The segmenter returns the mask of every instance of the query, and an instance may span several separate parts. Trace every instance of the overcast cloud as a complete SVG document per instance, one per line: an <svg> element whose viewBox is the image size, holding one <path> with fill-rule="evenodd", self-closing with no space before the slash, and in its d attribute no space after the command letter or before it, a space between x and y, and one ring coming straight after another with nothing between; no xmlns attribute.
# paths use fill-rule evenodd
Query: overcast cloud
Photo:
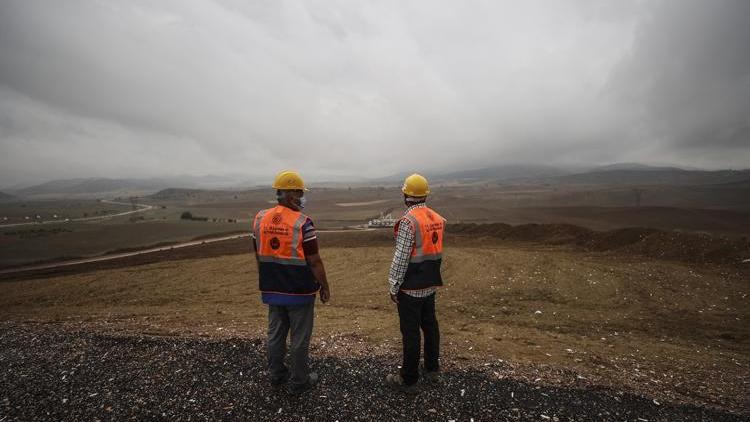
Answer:
<svg viewBox="0 0 750 422"><path fill-rule="evenodd" d="M579 1L333 1L225 0L207 1L1 0L0 9L0 185L59 178L90 176L128 177L185 174L265 174L292 167L319 178L343 175L381 176L404 170L459 169L506 163L580 164L633 161L717 168L750 168L750 2L745 0Z"/></svg>

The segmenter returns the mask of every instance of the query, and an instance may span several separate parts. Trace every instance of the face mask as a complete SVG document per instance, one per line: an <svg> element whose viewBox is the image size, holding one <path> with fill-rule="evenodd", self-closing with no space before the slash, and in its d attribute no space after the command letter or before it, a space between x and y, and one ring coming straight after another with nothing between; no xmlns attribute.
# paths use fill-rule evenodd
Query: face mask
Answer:
<svg viewBox="0 0 750 422"><path fill-rule="evenodd" d="M306 202L306 197L302 196L304 197L298 198L292 198L288 199L291 203L297 206L301 209L305 207L307 200ZM284 200L284 195L282 194L277 194L277 202L278 200L280 202Z"/></svg>

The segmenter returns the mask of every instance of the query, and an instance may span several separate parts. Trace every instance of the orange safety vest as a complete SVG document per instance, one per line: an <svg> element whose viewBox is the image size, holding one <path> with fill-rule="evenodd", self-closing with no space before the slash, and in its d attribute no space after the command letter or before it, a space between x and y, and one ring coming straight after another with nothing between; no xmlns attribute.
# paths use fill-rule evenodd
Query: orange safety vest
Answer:
<svg viewBox="0 0 750 422"><path fill-rule="evenodd" d="M405 220L409 220L415 229L415 239L404 281L401 285L401 290L416 290L443 285L440 269L442 258L442 247L446 220L433 210L427 207L418 207L409 211L395 226L395 233L397 233L399 224Z"/></svg>
<svg viewBox="0 0 750 422"><path fill-rule="evenodd" d="M278 204L276 207L260 211L254 218L253 229L257 247L259 271L259 289L264 293L271 293L295 295L314 295L320 287L306 261L302 244L303 237L302 228L308 217L300 212Z"/></svg>

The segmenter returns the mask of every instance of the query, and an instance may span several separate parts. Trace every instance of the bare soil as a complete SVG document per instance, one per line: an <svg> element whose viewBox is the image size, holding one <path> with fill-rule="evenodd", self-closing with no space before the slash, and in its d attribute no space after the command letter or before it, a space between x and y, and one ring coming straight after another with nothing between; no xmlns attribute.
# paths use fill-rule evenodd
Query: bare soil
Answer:
<svg viewBox="0 0 750 422"><path fill-rule="evenodd" d="M661 402L749 414L750 342L748 294L750 290L750 268L731 259L716 259L712 254L666 254L673 259L661 258L646 246L659 243L645 240L664 232L594 234L564 226L548 227L546 238L538 226L514 228L485 226L483 236L471 225L449 234L444 265L446 285L438 294L438 316L441 324L443 361L449 368L480 369L487 365L506 364L518 370L518 374L497 372L505 378L520 380L532 373L534 384L567 389L577 381ZM267 313L257 294L257 272L247 239L80 267L67 274L43 273L22 274L0 283L0 319L12 324L45 324L110 335L173 337L199 339L263 339ZM387 231L321 234L322 253L332 287L331 304L317 306L315 344L318 360L335 355L343 359L355 351L391 364L394 371L401 345L396 312L387 295L387 274L392 252L392 234ZM325 347L333 337L342 341L340 348ZM680 248L664 240L663 247ZM594 243L573 241L583 238Z"/></svg>

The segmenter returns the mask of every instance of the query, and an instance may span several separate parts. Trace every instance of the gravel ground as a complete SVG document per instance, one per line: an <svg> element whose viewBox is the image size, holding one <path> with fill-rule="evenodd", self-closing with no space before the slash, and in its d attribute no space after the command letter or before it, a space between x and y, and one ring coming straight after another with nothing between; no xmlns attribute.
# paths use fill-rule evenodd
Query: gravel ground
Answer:
<svg viewBox="0 0 750 422"><path fill-rule="evenodd" d="M399 356L341 357L345 344L335 344L336 353L326 353L325 347L316 347L313 353L313 367L322 377L318 387L298 397L291 396L284 390L273 392L265 378L263 341L258 339L221 339L121 336L67 328L56 324L38 324L3 322L0 326L0 422L15 420L269 420L278 421L427 420L456 421L509 420L574 421L589 420L648 421L750 420L750 414L739 415L715 409L664 403L626 393L595 387L550 387L523 380L497 377L503 363L465 368L447 368L441 384L423 386L418 394L409 396L386 389L382 381Z"/></svg>

